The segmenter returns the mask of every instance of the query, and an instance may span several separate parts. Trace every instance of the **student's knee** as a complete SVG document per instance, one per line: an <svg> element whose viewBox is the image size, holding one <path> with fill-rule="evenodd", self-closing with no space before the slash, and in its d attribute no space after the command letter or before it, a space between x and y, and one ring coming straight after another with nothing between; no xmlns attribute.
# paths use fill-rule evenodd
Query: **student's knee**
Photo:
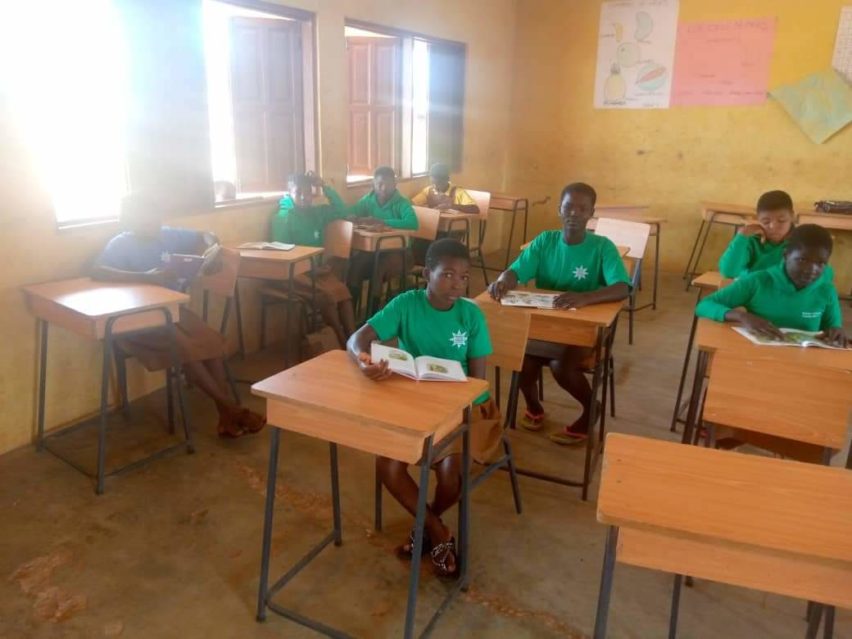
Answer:
<svg viewBox="0 0 852 639"><path fill-rule="evenodd" d="M407 474L407 464L399 461L384 457L378 457L376 463L377 472L383 483L387 484L393 482L404 474Z"/></svg>

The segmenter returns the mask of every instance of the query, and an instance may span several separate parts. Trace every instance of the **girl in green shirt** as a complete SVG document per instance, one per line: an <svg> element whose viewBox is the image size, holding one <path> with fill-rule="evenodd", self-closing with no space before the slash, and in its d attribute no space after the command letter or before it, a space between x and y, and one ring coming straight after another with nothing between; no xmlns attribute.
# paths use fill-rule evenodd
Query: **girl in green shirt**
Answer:
<svg viewBox="0 0 852 639"><path fill-rule="evenodd" d="M786 192L778 190L765 193L758 200L756 212L757 223L746 224L739 231L720 258L719 269L722 275L727 278L736 278L751 272L762 270L779 264L782 260L787 241L794 225L794 216L792 199Z"/></svg>
<svg viewBox="0 0 852 639"><path fill-rule="evenodd" d="M562 231L547 231L538 236L510 267L488 288L492 297L498 300L507 292L533 279L537 288L565 291L556 300L556 308L565 310L594 304L624 300L629 294L629 276L615 246L609 239L586 232L586 227L594 212L596 193L592 187L582 182L567 185L561 194L559 216L562 223ZM592 389L584 373L585 364L593 352L589 348L554 344L530 339L520 380L520 388L528 405L522 425L529 430L540 430L545 416L537 388L542 366L547 365L559 385L581 403L582 412L578 419L550 437L553 442L567 445L585 441L589 429Z"/></svg>
<svg viewBox="0 0 852 639"><path fill-rule="evenodd" d="M758 334L777 339L783 338L779 327L810 331L822 331L822 340L831 345L846 347L847 339L842 328L842 319L838 296L827 265L832 249L831 234L821 226L808 224L796 228L789 236L782 263L768 269L749 274L702 300L696 307L696 315L717 321L737 322Z"/></svg>

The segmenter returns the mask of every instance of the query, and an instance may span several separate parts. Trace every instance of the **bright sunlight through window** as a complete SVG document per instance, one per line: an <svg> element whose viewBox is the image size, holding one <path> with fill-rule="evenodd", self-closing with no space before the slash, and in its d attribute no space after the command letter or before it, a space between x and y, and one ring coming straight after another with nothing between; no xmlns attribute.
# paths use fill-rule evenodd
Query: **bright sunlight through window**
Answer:
<svg viewBox="0 0 852 639"><path fill-rule="evenodd" d="M53 200L59 226L71 226L118 218L121 200L128 192L126 165L125 130L127 119L127 87L126 56L117 11L110 0L87 0L83 2L69 2L65 0L43 0L39 2L0 2L0 82L30 147L41 177Z"/></svg>

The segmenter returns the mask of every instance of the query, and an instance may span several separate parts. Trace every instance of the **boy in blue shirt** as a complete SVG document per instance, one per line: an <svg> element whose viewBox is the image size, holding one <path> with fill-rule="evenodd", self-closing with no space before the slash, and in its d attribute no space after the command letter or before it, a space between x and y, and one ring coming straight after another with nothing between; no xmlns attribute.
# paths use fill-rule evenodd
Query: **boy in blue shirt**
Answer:
<svg viewBox="0 0 852 639"><path fill-rule="evenodd" d="M199 255L219 240L211 233L161 226L161 219L156 207L137 199L127 203L122 212L122 222L128 229L111 239L95 262L91 274L93 279L118 282L146 283L178 289L178 278L170 264L172 255L180 254ZM179 358L188 379L215 401L219 415L217 430L220 437L238 437L244 434L258 432L265 425L265 418L235 404L229 394L224 365L224 338L185 306L181 306L179 319L176 323L175 340ZM117 346L140 361L149 370L162 370L171 366L171 339L164 329L117 339Z"/></svg>
<svg viewBox="0 0 852 639"><path fill-rule="evenodd" d="M396 297L352 336L348 343L348 350L359 367L367 377L376 381L387 379L392 374L386 361L372 362L370 355L372 342L398 338L400 347L416 357L426 355L459 361L467 376L485 379L486 357L492 353L492 345L483 313L475 303L463 297L468 285L470 264L468 249L456 240L447 238L434 242L427 252L423 276L427 283L426 289L411 290ZM455 539L439 517L459 500L461 461L457 446L433 463L438 478L434 502L427 508L423 549L429 552L438 576L456 576L458 567ZM471 417L471 457L481 463L490 459L502 441L499 412L489 393L475 399ZM380 457L377 466L381 480L391 493L413 516L416 512L418 489L405 463ZM398 555L410 557L414 544L414 530L407 542L398 548Z"/></svg>
<svg viewBox="0 0 852 639"><path fill-rule="evenodd" d="M608 238L588 233L586 227L594 212L597 192L586 183L574 183L564 187L560 200L561 230L546 231L539 235L515 261L488 289L492 297L498 300L507 292L533 279L537 288L566 292L556 298L556 308L568 309L625 299L629 294L629 277L616 247ZM587 438L592 397L592 389L584 373L584 364L591 355L592 349L529 340L519 385L528 406L521 425L530 430L540 430L545 416L539 397L537 386L542 366L548 364L557 383L581 403L582 409L580 417L561 431L550 435L550 439L556 443L566 445L582 442Z"/></svg>

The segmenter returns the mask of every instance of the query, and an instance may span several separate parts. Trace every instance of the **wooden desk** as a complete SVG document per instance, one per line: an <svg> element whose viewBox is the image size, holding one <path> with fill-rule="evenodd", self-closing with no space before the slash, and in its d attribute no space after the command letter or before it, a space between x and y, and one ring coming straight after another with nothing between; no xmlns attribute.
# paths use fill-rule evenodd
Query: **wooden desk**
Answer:
<svg viewBox="0 0 852 639"><path fill-rule="evenodd" d="M470 222L483 219L480 214L463 213L458 211L449 210L447 211L442 211L440 215L439 230L447 232L452 231L457 224L461 222L462 230L466 231L466 236L469 237Z"/></svg>
<svg viewBox="0 0 852 639"><path fill-rule="evenodd" d="M96 478L96 493L102 495L106 476L116 474L185 445L189 453L194 449L180 385L177 384L186 441L157 452L144 459L105 473L107 413L113 341L116 336L144 332L172 325L178 316L180 307L189 301L188 295L158 286L143 284L124 284L93 281L90 277L26 286L23 290L29 309L37 319L40 344L39 353L39 380L37 414L37 450L45 449L87 476L92 474L48 445L48 440L68 433L87 424L87 421L48 436L44 433L48 342L48 325L53 324L89 339L103 341L99 438ZM174 363L178 365L177 353L173 351Z"/></svg>
<svg viewBox="0 0 852 639"><path fill-rule="evenodd" d="M489 210L503 211L511 213L510 233L507 240L505 261L503 270L507 269L510 262L511 249L516 217L519 213L523 213L524 217L522 244L526 243L529 208L529 202L528 198L514 195L493 193L492 192Z"/></svg>
<svg viewBox="0 0 852 639"><path fill-rule="evenodd" d="M693 346L698 318L693 314L688 342L681 374L670 428L670 432L677 432L677 422L681 421L680 416L686 406L682 404L682 398ZM698 288L698 298L696 304L702 300L703 296L731 283L733 279L725 278L719 272L709 271L693 279L691 285Z"/></svg>
<svg viewBox="0 0 852 639"><path fill-rule="evenodd" d="M607 440L597 511L598 521L609 526L594 637L605 638L607 618L615 561L676 574L669 636L675 636L681 581L684 574L753 589L757 589L830 605L852 607L852 476L847 470L698 447L684 447L668 442L612 433Z"/></svg>
<svg viewBox="0 0 852 639"><path fill-rule="evenodd" d="M699 317L695 334L695 346L698 350L693 386L689 402L682 443L691 443L700 412L701 397L705 379L708 374L713 354L717 351L730 351L747 358L776 361L793 365L828 368L839 370L852 371L852 349L840 350L816 348L786 347L777 347L756 345L732 329L732 325Z"/></svg>
<svg viewBox="0 0 852 639"><path fill-rule="evenodd" d="M413 231L406 229L391 229L379 231L370 231L363 229L356 228L353 233L352 244L352 250L358 250L368 252L377 252L383 250L388 250L404 248L406 246L407 238L412 235Z"/></svg>
<svg viewBox="0 0 852 639"><path fill-rule="evenodd" d="M592 373L592 402L590 416L591 428L586 442L583 480L578 481L525 469L518 468L516 473L553 483L582 488L582 500L587 500L592 471L602 443L605 429L607 386L610 370L611 353L618 315L623 306L623 301L593 305L574 310L552 310L518 307L502 307L504 313L528 314L530 318L529 338L559 344L588 347L594 350L594 363ZM486 291L475 298L475 302L488 314L488 307L498 305ZM601 405L604 409L600 416L600 434L596 443L594 433L598 422L597 401L599 391L601 395ZM555 292L520 288L526 290L550 293Z"/></svg>
<svg viewBox="0 0 852 639"><path fill-rule="evenodd" d="M839 231L852 231L852 215L846 214L833 214L818 212L810 212L806 213L800 213L797 217L797 225L808 224L816 224L828 229Z"/></svg>
<svg viewBox="0 0 852 639"><path fill-rule="evenodd" d="M238 272L238 278L246 278L283 281L290 281L290 294L294 295L293 284L293 278L297 275L312 271L315 267L316 258L325 250L321 247L296 246L290 251L239 249L237 245L231 248L239 251L240 256ZM234 298L240 356L244 357L245 351L239 287L238 279L234 292ZM287 326L285 334L290 336L290 313L287 312Z"/></svg>
<svg viewBox="0 0 852 639"><path fill-rule="evenodd" d="M265 620L266 608L329 636L345 636L325 625L283 608L271 601L273 596L330 543L341 544L342 538L337 461L337 445L344 445L372 454L386 456L413 464L421 460L415 546L412 557L405 631L406 639L413 635L430 467L434 454L461 435L463 442L462 493L459 518L459 546L460 578L428 624L432 624L459 590L467 586L469 498L468 478L470 467L468 421L471 402L489 388L486 380L470 379L464 383L418 382L397 376L379 383L368 380L344 351L331 351L254 385L251 392L266 399L268 422L272 427L257 618ZM269 564L280 436L283 429L330 442L334 527L332 532L286 575L269 587Z"/></svg>
<svg viewBox="0 0 852 639"><path fill-rule="evenodd" d="M697 272L703 250L713 225L733 226L735 234L739 227L755 221L755 211L754 207L736 204L701 201L700 205L701 211L701 223L697 234L682 278L687 280L687 290L690 284L688 280L694 277Z"/></svg>

